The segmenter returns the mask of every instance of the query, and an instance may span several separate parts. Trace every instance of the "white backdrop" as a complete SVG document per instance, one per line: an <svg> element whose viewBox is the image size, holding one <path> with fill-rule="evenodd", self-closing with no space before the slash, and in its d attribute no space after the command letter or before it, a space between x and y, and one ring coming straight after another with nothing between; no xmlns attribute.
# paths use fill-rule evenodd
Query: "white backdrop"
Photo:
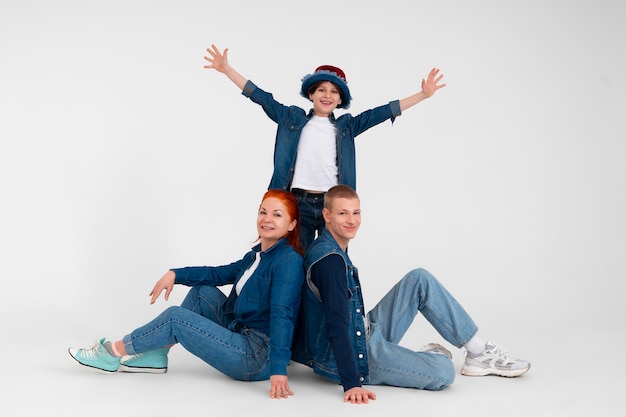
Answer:
<svg viewBox="0 0 626 417"><path fill-rule="evenodd" d="M579 326L622 330L626 242L625 98L624 4L617 1L451 1L410 3L403 0L303 1L280 0L225 2L191 1L1 1L0 6L0 229L3 284L0 299L2 318L3 337L46 337L63 332L69 345L85 343L102 336L117 338L162 310L163 301L149 307L147 294L156 280L170 267L220 264L239 259L255 236L255 211L271 176L275 125L221 74L202 68L206 46L229 47L232 66L286 104L310 105L298 95L301 77L323 63L344 68L353 97L352 114L419 91L420 81L433 66L441 68L447 87L391 122L376 127L357 138L358 187L363 207L363 226L350 251L364 282L366 302L371 306L403 274L415 266L426 267L448 285L487 332L518 346L544 334L579 335ZM172 302L182 299L185 289L176 289Z"/></svg>

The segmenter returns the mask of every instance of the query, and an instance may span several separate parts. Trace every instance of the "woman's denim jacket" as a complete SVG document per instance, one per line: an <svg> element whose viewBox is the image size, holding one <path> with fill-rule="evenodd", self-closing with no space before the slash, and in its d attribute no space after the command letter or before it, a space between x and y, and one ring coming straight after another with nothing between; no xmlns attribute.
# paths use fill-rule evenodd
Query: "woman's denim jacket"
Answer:
<svg viewBox="0 0 626 417"><path fill-rule="evenodd" d="M353 266L348 256L337 243L326 228L307 250L304 263L306 274L300 314L292 348L292 360L304 364L312 368L314 372L334 382L341 383L334 354L326 332L324 311L318 290L311 281L311 274L312 266L327 256L334 254L341 255L345 263L345 269L350 309L350 331L353 351L357 370L362 384L369 382L369 371L366 341L367 337L364 320L364 306L357 268Z"/></svg>
<svg viewBox="0 0 626 417"><path fill-rule="evenodd" d="M290 189L295 167L298 145L302 130L313 114L313 109L307 114L302 108L295 106L285 106L274 99L271 93L266 92L259 88L252 81L247 81L242 94L261 106L265 112L277 125L277 130L274 154L274 170L268 189ZM335 124L337 131L337 153L338 183L348 185L356 190L356 164L354 138L368 129L388 119L393 122L401 113L399 101L395 100L385 105L368 110L356 116L346 113L336 119L331 113L330 120Z"/></svg>
<svg viewBox="0 0 626 417"><path fill-rule="evenodd" d="M223 311L235 317L228 327L235 332L248 328L257 330L270 337L270 375L286 375L291 353L290 349L301 300L302 288L304 279L303 258L283 238L270 248L260 253L261 259L256 269L245 284L237 297L235 290L236 284L243 274L253 263L261 245L256 246L241 259L228 265L211 267L191 267L172 269L176 273L175 283L190 286L206 285L217 286L233 284L230 294L223 306Z"/></svg>

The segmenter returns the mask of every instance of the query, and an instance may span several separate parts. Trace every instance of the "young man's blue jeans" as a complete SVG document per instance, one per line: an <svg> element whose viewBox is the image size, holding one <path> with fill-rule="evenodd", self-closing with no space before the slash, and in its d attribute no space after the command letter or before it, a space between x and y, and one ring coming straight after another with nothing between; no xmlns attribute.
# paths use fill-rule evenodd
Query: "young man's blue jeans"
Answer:
<svg viewBox="0 0 626 417"><path fill-rule="evenodd" d="M237 380L250 381L266 380L270 377L269 354L269 338L262 333L249 329L234 332L228 328L234 317L223 313L221 308L227 297L217 288L209 286L196 286L191 288L180 306L171 306L149 323L137 329L123 338L127 351L129 355L145 352L178 343L216 369Z"/></svg>
<svg viewBox="0 0 626 417"><path fill-rule="evenodd" d="M443 355L415 351L398 345L400 341L420 311L446 341L457 347L461 347L475 335L478 329L467 313L448 291L427 270L415 269L404 276L367 315L370 325L370 330L367 342L370 376L369 385L388 385L433 390L440 390L453 383L455 374L453 362Z"/></svg>

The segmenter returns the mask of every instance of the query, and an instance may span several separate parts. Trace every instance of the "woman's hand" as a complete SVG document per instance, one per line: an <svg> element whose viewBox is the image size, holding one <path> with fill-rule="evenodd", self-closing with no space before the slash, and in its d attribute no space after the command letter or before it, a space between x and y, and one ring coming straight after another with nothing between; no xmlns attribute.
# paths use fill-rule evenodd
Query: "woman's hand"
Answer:
<svg viewBox="0 0 626 417"><path fill-rule="evenodd" d="M295 395L290 388L288 384L288 377L285 375L271 375L270 380L271 386L269 394L270 394L270 398L275 399L287 398L291 396Z"/></svg>
<svg viewBox="0 0 626 417"><path fill-rule="evenodd" d="M164 299L167 301L175 283L175 273L170 270L161 278L157 282L150 293L151 299L150 304L154 304L164 289L165 291Z"/></svg>

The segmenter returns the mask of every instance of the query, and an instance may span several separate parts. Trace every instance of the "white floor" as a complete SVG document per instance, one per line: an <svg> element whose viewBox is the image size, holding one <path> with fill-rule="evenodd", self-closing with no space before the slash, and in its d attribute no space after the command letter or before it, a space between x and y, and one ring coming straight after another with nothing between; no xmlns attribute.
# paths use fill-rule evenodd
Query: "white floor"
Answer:
<svg viewBox="0 0 626 417"><path fill-rule="evenodd" d="M298 364L290 365L290 385L297 395L286 400L269 400L267 382L249 383L234 381L222 375L178 346L171 351L169 372L161 375L123 374L103 375L78 366L67 356L67 346L78 344L73 329L50 328L35 329L45 336L35 342L27 340L29 329L23 328L23 335L14 335L26 343L11 343L3 347L4 369L1 408L4 416L39 416L48 413L67 416L130 416L221 415L228 412L235 415L276 416L367 416L371 415L470 416L551 416L588 415L623 416L626 409L623 397L623 366L615 367L620 340L598 329L578 329L585 337L576 348L567 332L549 335L539 333L532 343L517 343L524 354L534 364L530 372L519 378L510 379L495 377L467 377L459 374L454 384L444 391L435 392L389 387L370 387L377 395L378 399L367 405L343 404L340 387L316 376L307 368ZM454 359L458 371L462 358L462 352L457 350Z"/></svg>

